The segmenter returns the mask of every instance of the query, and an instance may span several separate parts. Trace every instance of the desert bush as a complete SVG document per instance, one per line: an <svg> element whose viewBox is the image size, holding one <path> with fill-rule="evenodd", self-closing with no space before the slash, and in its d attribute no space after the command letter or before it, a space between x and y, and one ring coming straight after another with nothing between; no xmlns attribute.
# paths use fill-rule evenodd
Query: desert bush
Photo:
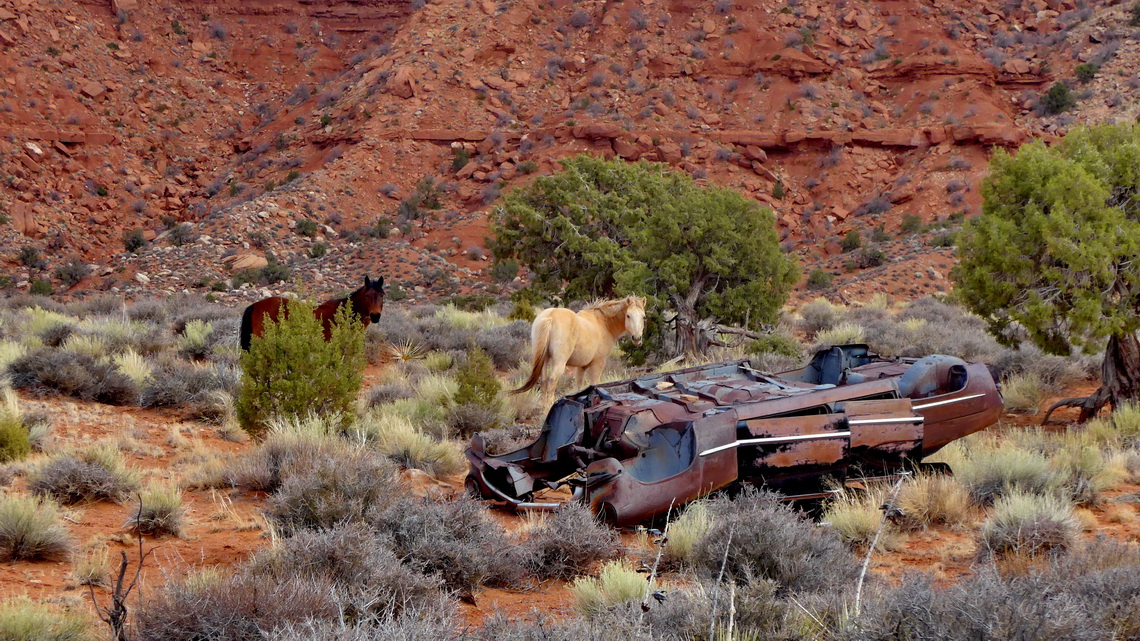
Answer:
<svg viewBox="0 0 1140 641"><path fill-rule="evenodd" d="M1064 639L1078 641L1115 638L1113 617L1120 609L1104 606L1129 601L1127 596L1115 602L1120 593L1113 589L1099 589L1110 573L1094 572L1082 577L1074 577L1062 567L1023 576L1002 577L994 568L983 568L974 576L945 589L935 589L931 577L912 577L898 587L880 591L866 601L866 608L858 619L836 630L836 641L884 641L896 639L923 639L933 641L953 641L961 639ZM1101 592L1095 596L1086 594L1086 590ZM1132 587L1136 580L1128 579L1125 584Z"/></svg>
<svg viewBox="0 0 1140 641"><path fill-rule="evenodd" d="M225 639L231 641L257 641L263 639L276 628L312 620L336 620L340 612L335 593L323 582L297 576L267 584L262 578L241 573L227 577L214 569L171 582L136 609L135 638L139 641L185 641L189 639Z"/></svg>
<svg viewBox="0 0 1140 641"><path fill-rule="evenodd" d="M810 337L837 324L844 310L843 306L836 306L822 298L818 298L800 308L801 326L806 334Z"/></svg>
<svg viewBox="0 0 1140 641"><path fill-rule="evenodd" d="M739 582L767 579L777 582L781 591L816 591L853 580L856 572L854 557L833 532L816 528L791 507L780 502L772 494L747 488L733 499L717 498L708 503L713 525L694 547L693 562L701 575L716 578L728 548L726 575Z"/></svg>
<svg viewBox="0 0 1140 641"><path fill-rule="evenodd" d="M955 477L942 474L920 474L902 483L897 498L897 506L902 513L900 520L904 525L914 528L935 525L956 526L967 522L971 511L970 495Z"/></svg>
<svg viewBox="0 0 1140 641"><path fill-rule="evenodd" d="M141 491L139 508L133 511L125 526L141 534L155 536L165 534L180 536L183 526L184 510L182 504L182 492L176 487L167 485L153 484Z"/></svg>
<svg viewBox="0 0 1140 641"><path fill-rule="evenodd" d="M366 394L365 406L370 409L376 408L385 404L395 401L414 397L414 391L408 386L401 382L391 382L389 383L382 383L369 388Z"/></svg>
<svg viewBox="0 0 1140 641"><path fill-rule="evenodd" d="M465 403L455 405L448 409L447 422L449 429L448 435L463 439L467 439L476 433L500 428L502 421L501 409L477 403Z"/></svg>
<svg viewBox="0 0 1140 641"><path fill-rule="evenodd" d="M378 639L397 641L437 641L450 638L454 634L456 625L447 613L420 610L407 612L397 616L371 616L355 620L351 623L313 620L298 624L287 624L275 631L271 641L372 641Z"/></svg>
<svg viewBox="0 0 1140 641"><path fill-rule="evenodd" d="M138 403L139 392L130 379L120 372L113 362L93 358L87 355L55 349L41 348L29 352L12 362L8 369L12 386L19 389L26 389L39 394L53 392L75 397L81 400L99 402L112 405L128 405Z"/></svg>
<svg viewBox="0 0 1140 641"><path fill-rule="evenodd" d="M299 532L258 553L251 559L247 572L253 578L272 584L298 577L333 586L342 602L350 606L348 613L354 618L372 614L397 614L406 609L416 610L430 608L440 602L439 579L421 574L403 564L376 534L361 524L345 524L322 530Z"/></svg>
<svg viewBox="0 0 1140 641"><path fill-rule="evenodd" d="M66 505L87 501L109 500L114 501L123 500L138 484L138 474L126 465L121 453L109 443L91 446L77 452L60 454L33 468L29 471L28 488L34 494L51 497Z"/></svg>
<svg viewBox="0 0 1140 641"><path fill-rule="evenodd" d="M407 498L399 501L379 514L371 523L379 534L387 539L396 555L423 574L440 576L447 587L468 596L480 585L517 586L525 572L524 556L519 546L510 543L504 530L491 519L481 503L466 498L449 501L431 501Z"/></svg>
<svg viewBox="0 0 1140 641"><path fill-rule="evenodd" d="M584 577L576 580L568 587L574 599L576 609L587 616L601 613L605 610L622 604L641 600L649 587L646 577L630 568L622 561L611 561L604 566L597 577Z"/></svg>
<svg viewBox="0 0 1140 641"><path fill-rule="evenodd" d="M325 528L344 523L369 521L404 493L390 464L366 450L358 448L345 448L309 456L295 457L282 469L280 485L268 501L265 512L284 532Z"/></svg>
<svg viewBox="0 0 1140 641"><path fill-rule="evenodd" d="M594 514L585 506L577 502L567 502L537 528L530 532L525 545L528 566L534 575L543 578L555 578L568 579L585 571L594 562L615 557L619 541L611 529L599 523Z"/></svg>
<svg viewBox="0 0 1140 641"><path fill-rule="evenodd" d="M508 324L491 328L478 332L475 338L475 346L490 356L496 368L500 370L511 370L528 357L528 353L530 334L530 322L521 320L516 320Z"/></svg>
<svg viewBox="0 0 1140 641"><path fill-rule="evenodd" d="M208 402L212 394L220 391L231 393L237 388L235 374L223 366L191 363L171 358L164 358L158 362L153 375L142 391L140 405L144 407L182 407L199 408Z"/></svg>
<svg viewBox="0 0 1140 641"><path fill-rule="evenodd" d="M47 499L6 494L0 498L0 557L6 561L27 560L60 560L66 558L70 551L70 537L60 521L59 508L55 502Z"/></svg>
<svg viewBox="0 0 1140 641"><path fill-rule="evenodd" d="M87 619L77 612L61 611L40 603L34 602L25 597L8 600L0 604L0 637L8 641L84 641L96 638L90 629Z"/></svg>
<svg viewBox="0 0 1140 641"><path fill-rule="evenodd" d="M227 485L257 492L272 492L278 489L292 468L312 465L312 461L324 456L339 456L347 446L342 441L290 433L280 434L270 434L255 448L229 463L221 475L221 480Z"/></svg>
<svg viewBox="0 0 1140 641"><path fill-rule="evenodd" d="M486 451L495 454L500 454L516 450L533 442L538 437L539 427L522 423L517 423L510 426L482 432L484 438Z"/></svg>
<svg viewBox="0 0 1140 641"><path fill-rule="evenodd" d="M990 515L983 525L980 535L980 542L985 553L999 555L1010 553L1033 555L1051 551L1062 551L1071 547L1076 541L1081 528L1069 502L1054 495L1045 495L1014 492L996 500Z"/></svg>
<svg viewBox="0 0 1140 641"><path fill-rule="evenodd" d="M262 336L254 338L249 351L241 356L242 382L236 405L237 419L250 434L261 435L268 421L276 415L302 415L315 408L327 414L349 414L361 386L364 364L364 335L359 320L352 317L347 305L338 312L329 341L324 341L322 325L313 315L311 306L303 303L289 302L289 314L276 323L268 323Z"/></svg>
<svg viewBox="0 0 1140 641"><path fill-rule="evenodd" d="M144 357L132 349L113 355L112 360L121 373L129 379L139 389L143 389L152 379L154 368Z"/></svg>

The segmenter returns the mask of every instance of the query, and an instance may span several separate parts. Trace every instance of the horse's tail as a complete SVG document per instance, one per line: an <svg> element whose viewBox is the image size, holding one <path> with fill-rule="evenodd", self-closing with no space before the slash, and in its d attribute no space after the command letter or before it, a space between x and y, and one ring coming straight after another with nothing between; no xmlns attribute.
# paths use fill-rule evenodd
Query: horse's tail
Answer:
<svg viewBox="0 0 1140 641"><path fill-rule="evenodd" d="M542 316L536 319L532 331L533 354L532 370L528 379L522 386L511 391L512 394L518 394L532 389L538 384L545 366L550 339L551 328L554 322L550 315Z"/></svg>
<svg viewBox="0 0 1140 641"><path fill-rule="evenodd" d="M256 303L247 306L243 313L240 329L240 346L242 350L246 351L250 350L253 330L253 311Z"/></svg>

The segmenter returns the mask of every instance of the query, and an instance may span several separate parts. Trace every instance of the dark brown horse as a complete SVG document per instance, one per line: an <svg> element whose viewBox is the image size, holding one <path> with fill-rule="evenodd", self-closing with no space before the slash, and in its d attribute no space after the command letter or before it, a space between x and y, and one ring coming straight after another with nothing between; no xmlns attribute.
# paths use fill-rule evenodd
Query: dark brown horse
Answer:
<svg viewBox="0 0 1140 641"><path fill-rule="evenodd" d="M351 305L351 310L361 321L364 327L379 320L383 307L384 300L383 277L373 281L366 276L362 287L344 298L330 300L323 303L314 309L314 315L322 322L325 341L330 340L332 325L339 309L344 305ZM243 313L240 331L240 345L243 350L249 350L253 336L261 336L268 319L276 322L283 309L287 315L286 303L289 299L282 297L270 297L256 302L247 307Z"/></svg>

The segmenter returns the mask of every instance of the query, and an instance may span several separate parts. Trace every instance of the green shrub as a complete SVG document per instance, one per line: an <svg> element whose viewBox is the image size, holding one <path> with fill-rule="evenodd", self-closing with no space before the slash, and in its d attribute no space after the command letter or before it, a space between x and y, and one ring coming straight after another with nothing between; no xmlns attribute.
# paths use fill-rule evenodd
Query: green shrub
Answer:
<svg viewBox="0 0 1140 641"><path fill-rule="evenodd" d="M912 234L921 231L923 224L921 217L915 214L909 213L903 215L900 226L900 231L904 234Z"/></svg>
<svg viewBox="0 0 1140 641"><path fill-rule="evenodd" d="M37 278L33 279L29 287L29 294L39 296L49 296L53 294L54 290L49 280Z"/></svg>
<svg viewBox="0 0 1140 641"><path fill-rule="evenodd" d="M295 228L296 234L306 237L312 237L316 235L318 230L317 223L311 219L306 218L297 221Z"/></svg>
<svg viewBox="0 0 1140 641"><path fill-rule="evenodd" d="M1137 2L1132 6L1131 11L1131 15L1129 25L1135 27L1140 27L1140 2Z"/></svg>
<svg viewBox="0 0 1140 641"><path fill-rule="evenodd" d="M126 251L134 253L146 246L146 242L143 230L137 228L124 232L123 239L124 247Z"/></svg>
<svg viewBox="0 0 1140 641"><path fill-rule="evenodd" d="M807 280L807 288L814 290L821 290L831 288L833 281L833 276L828 272L820 268L814 268L810 273Z"/></svg>
<svg viewBox="0 0 1140 641"><path fill-rule="evenodd" d="M841 245L843 252L849 252L859 248L862 246L862 240L860 232L857 230L851 230L843 238Z"/></svg>
<svg viewBox="0 0 1140 641"><path fill-rule="evenodd" d="M363 327L347 305L342 307L334 320L330 340L324 341L322 323L314 316L312 305L290 300L286 312L279 321L267 323L262 336L253 338L250 350L241 356L242 384L235 408L238 419L244 429L255 435L262 435L269 421L278 416L303 416L315 409L327 415L350 415L357 395L360 391L365 363Z"/></svg>
<svg viewBox="0 0 1140 641"><path fill-rule="evenodd" d="M774 333L765 335L760 338L754 340L749 346L749 352L756 355L765 354L776 354L795 358L802 356L802 346L794 339L784 335Z"/></svg>
<svg viewBox="0 0 1140 641"><path fill-rule="evenodd" d="M1089 63L1083 63L1076 66L1074 70L1074 74L1078 81L1084 84L1089 82L1094 79L1099 71L1099 66Z"/></svg>
<svg viewBox="0 0 1140 641"><path fill-rule="evenodd" d="M90 633L87 620L81 615L75 612L63 612L23 597L6 601L0 605L0 639L7 641L84 641L96 637Z"/></svg>
<svg viewBox="0 0 1140 641"><path fill-rule="evenodd" d="M453 401L456 405L475 404L496 408L501 407L500 394L503 386L497 377L490 357L481 349L474 349L468 353L464 363L458 368L456 378L459 387L453 397Z"/></svg>
<svg viewBox="0 0 1140 641"><path fill-rule="evenodd" d="M0 498L0 558L7 561L24 560L58 560L66 557L70 549L68 531L61 525L58 505L50 500L9 494Z"/></svg>
<svg viewBox="0 0 1140 641"><path fill-rule="evenodd" d="M471 153L462 147L457 147L453 149L453 156L451 166L453 172L457 172L467 165L471 158Z"/></svg>
<svg viewBox="0 0 1140 641"><path fill-rule="evenodd" d="M329 246L326 242L315 242L309 249L309 257L315 259L319 259L327 254Z"/></svg>
<svg viewBox="0 0 1140 641"><path fill-rule="evenodd" d="M509 321L524 321L528 323L532 323L537 315L537 311L531 303L527 301L519 301L514 303L507 317Z"/></svg>
<svg viewBox="0 0 1140 641"><path fill-rule="evenodd" d="M1076 98L1072 91L1062 82L1058 81L1053 84L1048 92L1040 98L1039 105L1039 110L1048 115L1054 115L1062 113L1072 108L1076 105Z"/></svg>

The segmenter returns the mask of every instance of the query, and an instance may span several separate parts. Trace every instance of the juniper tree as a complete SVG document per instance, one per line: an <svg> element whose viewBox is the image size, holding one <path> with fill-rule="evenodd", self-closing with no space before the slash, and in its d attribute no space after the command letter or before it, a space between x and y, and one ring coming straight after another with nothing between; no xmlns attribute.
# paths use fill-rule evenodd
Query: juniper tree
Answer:
<svg viewBox="0 0 1140 641"><path fill-rule="evenodd" d="M509 194L493 214L491 249L497 261L516 260L532 272L534 289L569 299L636 294L649 298L645 341L660 347L663 337L662 310L667 307L677 311L676 347L696 352L698 321L709 318L755 329L773 321L798 277L798 265L780 250L773 212L732 189L698 186L689 175L673 171L662 163L631 163L583 155L562 161L563 172L543 177Z"/></svg>
<svg viewBox="0 0 1140 641"><path fill-rule="evenodd" d="M1105 349L1101 388L1087 399L1080 399L1082 421L1096 414L1105 404L1140 399L1140 345L1136 338L1140 317L1140 127L1128 124L1075 129L1053 148L1037 140L1022 146L1015 156L997 150L982 188L982 214L965 225L959 245L961 262L954 272L959 296L972 309L987 320L993 333L1006 344L1016 343L1022 332L1045 351L1068 356L1075 347L1090 353Z"/></svg>

